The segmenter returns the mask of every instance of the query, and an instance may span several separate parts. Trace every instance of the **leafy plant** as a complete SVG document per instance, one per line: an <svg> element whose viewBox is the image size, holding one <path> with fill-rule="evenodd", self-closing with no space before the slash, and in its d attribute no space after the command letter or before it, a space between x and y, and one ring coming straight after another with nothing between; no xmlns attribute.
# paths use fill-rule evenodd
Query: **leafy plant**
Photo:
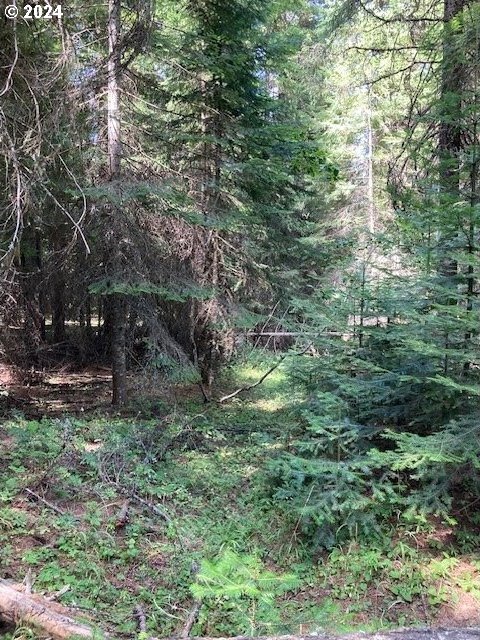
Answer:
<svg viewBox="0 0 480 640"><path fill-rule="evenodd" d="M299 584L298 578L292 574L279 575L264 568L258 557L251 555L240 555L228 548L213 561L204 560L196 577L196 582L191 585L190 590L195 598L204 602L206 608L199 621L199 625L207 625L208 634L214 629L220 631L227 625L236 627L239 633L254 633L260 628L278 623L280 619L280 611L276 604L276 598L286 592L295 589Z"/></svg>

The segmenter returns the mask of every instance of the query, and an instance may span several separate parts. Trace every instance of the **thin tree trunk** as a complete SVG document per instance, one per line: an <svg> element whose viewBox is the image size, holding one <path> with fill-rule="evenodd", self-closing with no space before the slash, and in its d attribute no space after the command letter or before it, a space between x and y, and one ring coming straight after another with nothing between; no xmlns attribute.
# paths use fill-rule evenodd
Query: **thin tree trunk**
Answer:
<svg viewBox="0 0 480 640"><path fill-rule="evenodd" d="M115 407L124 405L127 399L126 382L126 339L125 341L127 319L126 308L127 307L125 297L118 294L111 295L112 315L112 341L111 345L112 357L112 403Z"/></svg>
<svg viewBox="0 0 480 640"><path fill-rule="evenodd" d="M452 30L452 22L463 12L465 0L444 0L444 20L445 24L444 31L441 94L440 99L441 119L439 133L439 145L440 175L443 189L446 193L459 191L459 153L462 147L460 116L462 103L461 95L464 79L464 68L453 41Z"/></svg>
<svg viewBox="0 0 480 640"><path fill-rule="evenodd" d="M39 301L40 323L40 333L42 342L46 342L46 326L45 317L46 297L44 289L43 276L42 240L40 233L40 230L36 229L35 234L35 250L36 264L38 272L38 279L40 284L38 297Z"/></svg>
<svg viewBox="0 0 480 640"><path fill-rule="evenodd" d="M112 182L120 177L121 163L120 110L119 78L120 74L120 51L121 7L120 0L109 0L108 41L109 45L108 74L107 121L108 139L109 178ZM112 314L111 335L112 381L112 405L119 406L125 404L127 398L126 385L126 336L127 306L124 297L118 294L113 294L109 300ZM114 266L118 266L121 258L118 254L113 259ZM118 252L118 247L114 247L114 251Z"/></svg>
<svg viewBox="0 0 480 640"><path fill-rule="evenodd" d="M479 160L477 156L477 149L475 145L470 171L470 207L471 207L468 238L467 252L471 260L475 251L475 233L474 208L478 202L477 187L477 182L479 166ZM473 300L475 296L475 288L476 282L473 264L470 263L467 268L467 272L466 277L467 281L466 294L466 309L469 314L473 311ZM472 330L468 329L465 334L465 350L471 349ZM476 146L477 138L477 126L475 122L473 129L473 138ZM471 364L469 359L464 364L464 371L468 372Z"/></svg>
<svg viewBox="0 0 480 640"><path fill-rule="evenodd" d="M463 12L465 0L444 0L444 18L445 24L444 31L441 94L440 99L440 123L438 143L440 182L444 197L459 196L460 186L460 154L462 143L460 117L462 105L461 93L462 91L464 70L453 42L452 29L452 21ZM457 264L448 254L448 249L443 247L444 254L440 256L439 272L447 278L453 278L457 273ZM451 239L445 235L440 241L441 247Z"/></svg>
<svg viewBox="0 0 480 640"><path fill-rule="evenodd" d="M443 199L447 202L454 199L460 199L460 154L462 147L461 124L460 119L462 108L462 99L461 95L464 79L464 68L455 46L452 30L454 29L453 22L463 12L465 0L444 0L444 27L442 77L440 101L439 156L439 163L440 181ZM441 303L448 305L457 305L456 278L458 271L458 263L451 255L451 249L449 245L453 239L451 233L442 233L439 244L440 252L438 268L438 272L443 281L443 285L446 290L442 296ZM450 366L448 353L443 359L443 371L446 376ZM446 332L445 337L445 347L447 351L451 346L451 336Z"/></svg>
<svg viewBox="0 0 480 640"><path fill-rule="evenodd" d="M367 173L367 192L368 214L368 232L373 235L375 232L375 210L374 187L373 156L374 152L373 139L372 114L371 99L371 91L368 87L367 120L367 133L368 141L367 162L368 166Z"/></svg>
<svg viewBox="0 0 480 640"><path fill-rule="evenodd" d="M64 300L65 284L63 275L60 271L55 277L53 283L52 306L52 323L53 339L56 344L64 341L66 336L65 331L65 304Z"/></svg>
<svg viewBox="0 0 480 640"><path fill-rule="evenodd" d="M109 175L110 180L114 180L119 177L121 168L121 149L120 126L119 82L120 68L120 50L119 46L121 23L121 17L120 13L121 7L120 0L109 0L108 41L109 46L108 69L107 119L108 139Z"/></svg>
<svg viewBox="0 0 480 640"><path fill-rule="evenodd" d="M89 336L90 336L92 327L91 319L92 315L91 304L91 300L90 295L87 295L85 306L85 314L87 331Z"/></svg>

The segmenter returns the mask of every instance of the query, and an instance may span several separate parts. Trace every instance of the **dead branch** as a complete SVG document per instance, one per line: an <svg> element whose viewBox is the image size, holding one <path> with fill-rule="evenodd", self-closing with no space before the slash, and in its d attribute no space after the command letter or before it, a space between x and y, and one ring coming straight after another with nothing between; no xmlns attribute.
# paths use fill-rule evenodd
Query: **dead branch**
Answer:
<svg viewBox="0 0 480 640"><path fill-rule="evenodd" d="M29 596L32 592L32 588L34 580L34 578L32 574L31 568L29 568L24 579L25 589L25 594Z"/></svg>
<svg viewBox="0 0 480 640"><path fill-rule="evenodd" d="M143 498L134 492L128 490L117 483L113 482L110 483L116 486L119 491L127 495L132 499L136 501L145 506L163 519L170 524L172 523L172 519L167 513L151 502Z"/></svg>
<svg viewBox="0 0 480 640"><path fill-rule="evenodd" d="M404 23L431 23L438 24L444 22L444 19L440 17L434 17L425 15L417 17L415 16L410 16L398 15L391 17L385 17L378 14L365 5L367 4L361 0L356 0L365 13L384 24Z"/></svg>
<svg viewBox="0 0 480 640"><path fill-rule="evenodd" d="M263 330L258 332L256 331L248 331L245 335L248 337L288 337L311 336L317 336L321 335L317 332L309 331L310 332L292 331L265 331ZM322 335L331 335L335 332L322 332Z"/></svg>
<svg viewBox="0 0 480 640"><path fill-rule="evenodd" d="M189 637L192 628L198 616L200 609L202 605L202 601L200 600L195 601L186 621L181 633L180 637L184 639Z"/></svg>
<svg viewBox="0 0 480 640"><path fill-rule="evenodd" d="M426 65L430 66L436 64L440 64L441 60L415 60L406 66L401 68L384 74L376 77L371 80L366 81L364 84L369 86L373 86L373 85L400 74L413 70L414 67L418 65Z"/></svg>
<svg viewBox="0 0 480 640"><path fill-rule="evenodd" d="M146 633L146 617L145 612L144 612L142 607L138 604L134 606L134 612L138 622L139 633Z"/></svg>
<svg viewBox="0 0 480 640"><path fill-rule="evenodd" d="M40 495L33 491L28 488L24 488L24 491L34 498L36 500L42 503L50 509L55 512L63 516L67 515L66 513L56 506L43 498Z"/></svg>
<svg viewBox="0 0 480 640"><path fill-rule="evenodd" d="M165 511L161 509L155 504L143 498L136 493L124 487L118 482L110 480L109 479L108 483L117 488L117 490L127 496L132 500L134 500L146 507L164 520L169 524L173 524L173 520ZM178 538L181 546L184 546L185 540L179 533Z"/></svg>
<svg viewBox="0 0 480 640"><path fill-rule="evenodd" d="M62 588L51 595L50 596L46 596L47 601L55 601L59 599L59 598L70 590L71 586L67 584L62 587Z"/></svg>
<svg viewBox="0 0 480 640"><path fill-rule="evenodd" d="M116 519L115 526L116 529L120 529L125 527L129 520L129 500L125 500L120 510Z"/></svg>

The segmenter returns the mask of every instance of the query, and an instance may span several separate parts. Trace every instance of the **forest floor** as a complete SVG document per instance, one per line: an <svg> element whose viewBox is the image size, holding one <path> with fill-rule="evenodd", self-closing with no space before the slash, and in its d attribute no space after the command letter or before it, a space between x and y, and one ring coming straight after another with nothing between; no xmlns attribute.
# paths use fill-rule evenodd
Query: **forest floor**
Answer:
<svg viewBox="0 0 480 640"><path fill-rule="evenodd" d="M301 523L274 500L269 465L283 451L296 427L294 408L302 398L280 366L256 389L223 405L203 403L197 388L182 386L162 393L138 394L125 414L113 414L108 407L109 376L106 370L60 371L24 385L4 368L0 371L4 408L0 426L0 577L19 582L31 574L36 593L60 593L57 600L117 638L133 638L138 631L134 607L140 605L147 617L148 630L159 637L181 632L197 597L203 600L193 635L275 634L379 629L406 626L480 626L480 532L456 529L441 520L396 527L380 542L355 541L338 549L313 551L303 536ZM268 367L264 361L239 363L224 383L226 390L255 382Z"/></svg>

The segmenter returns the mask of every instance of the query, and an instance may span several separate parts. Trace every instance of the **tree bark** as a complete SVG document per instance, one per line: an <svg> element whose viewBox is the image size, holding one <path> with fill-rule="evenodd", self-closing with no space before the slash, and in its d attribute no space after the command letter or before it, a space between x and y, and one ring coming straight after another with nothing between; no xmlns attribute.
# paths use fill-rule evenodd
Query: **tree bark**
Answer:
<svg viewBox="0 0 480 640"><path fill-rule="evenodd" d="M35 627L55 640L67 640L74 637L94 638L93 630L85 625L79 623L72 619L53 610L52 603L39 596L34 598L18 591L5 581L0 579L0 619L11 624L22 622Z"/></svg>
<svg viewBox="0 0 480 640"><path fill-rule="evenodd" d="M439 133L439 144L440 174L443 190L456 192L459 188L459 153L462 147L460 116L462 103L461 95L464 79L464 70L463 65L455 45L452 33L453 28L452 23L463 12L465 0L444 0L444 27L442 73L440 114L441 118Z"/></svg>
<svg viewBox="0 0 480 640"><path fill-rule="evenodd" d="M465 4L465 0L444 0L444 23L442 73L440 101L440 123L438 143L439 169L440 186L443 198L446 203L454 199L460 200L460 155L462 148L461 114L462 110L462 91L464 84L464 67L455 45L454 28L454 21L462 14ZM438 267L438 272L442 279L445 292L441 297L440 303L453 306L457 304L456 279L458 272L458 263L451 255L452 250L449 245L456 235L449 232L441 231L439 245L440 253ZM449 356L445 355L443 361L443 373L447 376L450 366ZM446 332L445 337L445 347L447 351L451 346L451 336Z"/></svg>
<svg viewBox="0 0 480 640"><path fill-rule="evenodd" d="M115 294L110 297L110 301L112 309L112 339L111 346L112 368L112 403L115 407L124 405L127 399L126 380L126 322L127 324L126 301L123 295Z"/></svg>
<svg viewBox="0 0 480 640"><path fill-rule="evenodd" d="M440 92L440 123L438 145L440 184L443 195L447 197L459 196L460 186L460 152L462 148L461 126L460 121L462 106L461 94L463 86L464 69L453 42L452 23L463 11L465 0L444 0L444 22L442 75ZM449 251L444 245L451 239L445 236L440 239L443 254L440 258L439 273L449 280L457 275L457 263L448 255Z"/></svg>
<svg viewBox="0 0 480 640"><path fill-rule="evenodd" d="M119 84L121 55L120 51L121 9L120 0L109 0L108 40L109 48L108 66L107 119L108 141L109 175L110 182L116 180L120 177L121 165L120 108L120 101ZM125 334L127 315L125 297L114 293L110 298L110 302L112 317L111 336L112 378L112 405L119 406L125 404L127 398L126 383L126 345ZM121 262L118 244L113 248L114 254L113 265L117 270ZM116 234L112 235L118 241Z"/></svg>
<svg viewBox="0 0 480 640"><path fill-rule="evenodd" d="M56 344L65 341L66 336L65 329L65 305L64 300L65 284L63 275L60 271L54 278L53 286L54 290L52 296L52 321L53 339Z"/></svg>
<svg viewBox="0 0 480 640"><path fill-rule="evenodd" d="M109 49L108 66L107 64L108 76L107 109L108 149L109 167L109 179L113 180L119 177L121 168L121 152L120 119L119 84L120 66L120 49L119 45L121 25L121 16L120 11L121 7L120 0L109 0L108 39Z"/></svg>

